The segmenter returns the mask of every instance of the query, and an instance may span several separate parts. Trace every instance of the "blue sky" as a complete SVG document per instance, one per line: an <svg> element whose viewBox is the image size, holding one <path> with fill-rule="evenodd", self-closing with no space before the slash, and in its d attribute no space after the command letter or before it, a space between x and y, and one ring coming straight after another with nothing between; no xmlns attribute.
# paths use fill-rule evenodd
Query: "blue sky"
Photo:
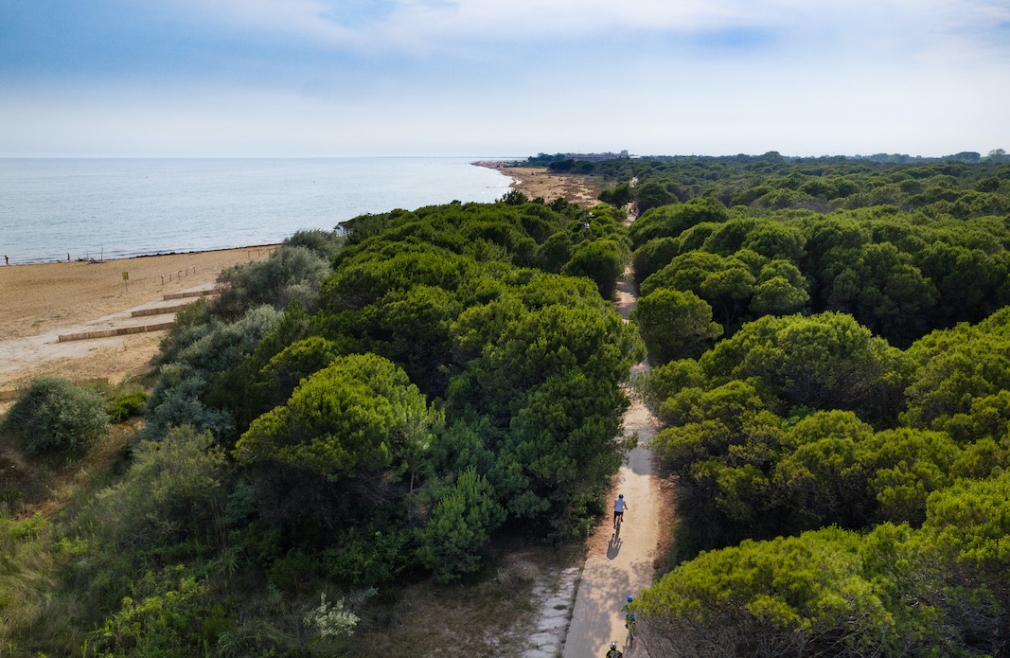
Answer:
<svg viewBox="0 0 1010 658"><path fill-rule="evenodd" d="M778 151L791 156L888 152L932 155L1010 147L1010 0L623 0L151 0L0 0L0 156L293 156L419 155L522 156L538 152L627 150L640 154L727 154Z"/></svg>

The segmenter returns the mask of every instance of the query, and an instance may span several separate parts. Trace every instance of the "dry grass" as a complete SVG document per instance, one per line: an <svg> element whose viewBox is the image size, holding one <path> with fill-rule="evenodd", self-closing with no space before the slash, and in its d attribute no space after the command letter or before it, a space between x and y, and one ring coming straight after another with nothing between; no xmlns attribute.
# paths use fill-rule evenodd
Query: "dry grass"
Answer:
<svg viewBox="0 0 1010 658"><path fill-rule="evenodd" d="M107 474L124 461L130 440L136 435L139 425L135 421L113 426L109 433L94 443L84 455L73 459L61 457L45 458L27 457L13 439L5 434L0 435L0 512L5 512L15 518L25 518L37 514L50 517L65 507L77 491L94 485L97 476Z"/></svg>
<svg viewBox="0 0 1010 658"><path fill-rule="evenodd" d="M365 611L352 644L361 655L410 658L433 656L465 656L469 658L513 658L522 654L534 626L536 612L532 605L532 589L536 583L552 582L560 571L578 560L584 549L581 544L557 548L511 540L508 545L496 547L497 564L488 568L479 580L450 586L438 586L425 582L382 594Z"/></svg>

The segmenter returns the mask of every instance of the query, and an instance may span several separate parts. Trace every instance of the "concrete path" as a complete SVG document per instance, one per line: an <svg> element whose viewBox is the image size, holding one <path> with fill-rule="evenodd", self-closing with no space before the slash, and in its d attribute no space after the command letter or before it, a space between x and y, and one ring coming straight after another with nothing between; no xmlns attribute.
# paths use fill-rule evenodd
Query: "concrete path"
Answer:
<svg viewBox="0 0 1010 658"><path fill-rule="evenodd" d="M637 641L632 648L625 647L626 633L622 608L629 594L636 597L652 583L660 529L660 483L652 473L652 453L642 446L653 437L657 428L655 419L642 403L635 403L625 416L625 436L638 432L640 446L631 451L625 465L621 467L611 499L623 492L628 505L620 532L613 531L611 517L604 519L589 543L589 552L579 587L563 653L563 658L603 658L611 641L617 641L627 658L642 658L649 655L643 642ZM636 295L631 282L621 282L617 296L617 308L626 319L634 306ZM648 365L639 363L632 372L643 372Z"/></svg>
<svg viewBox="0 0 1010 658"><path fill-rule="evenodd" d="M580 573L578 567L570 567L562 572L557 582L549 589L542 586L534 587L533 600L539 612L536 616L537 624L523 654L523 658L556 658L563 646L570 621L569 615L571 610Z"/></svg>

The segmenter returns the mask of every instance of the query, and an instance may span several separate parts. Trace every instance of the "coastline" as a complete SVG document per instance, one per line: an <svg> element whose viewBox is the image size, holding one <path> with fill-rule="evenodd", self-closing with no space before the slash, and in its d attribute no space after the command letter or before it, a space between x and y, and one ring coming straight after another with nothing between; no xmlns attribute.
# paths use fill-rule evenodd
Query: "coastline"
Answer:
<svg viewBox="0 0 1010 658"><path fill-rule="evenodd" d="M211 286L226 267L266 258L279 245L271 244L233 248L132 255L118 258L0 264L0 392L12 389L40 375L60 376L75 380L108 379L112 384L143 371L157 353L164 330L92 340L58 343L58 335L104 329L139 307L150 306L168 294ZM540 196L548 203L559 197L586 208L596 204L601 185L592 177L554 174L545 168L512 167L506 162L482 161L472 165L493 169L512 179L510 186L532 199ZM156 316L159 323L173 318L167 314Z"/></svg>
<svg viewBox="0 0 1010 658"><path fill-rule="evenodd" d="M492 202L508 190L509 179L492 170L471 166L469 157L354 157L348 158L77 158L0 160L0 255L8 255L12 264L66 263L68 250L73 261L107 258L120 258L171 251L206 251L280 242L300 230L333 230L336 225L359 215L448 203L452 198L467 202Z"/></svg>

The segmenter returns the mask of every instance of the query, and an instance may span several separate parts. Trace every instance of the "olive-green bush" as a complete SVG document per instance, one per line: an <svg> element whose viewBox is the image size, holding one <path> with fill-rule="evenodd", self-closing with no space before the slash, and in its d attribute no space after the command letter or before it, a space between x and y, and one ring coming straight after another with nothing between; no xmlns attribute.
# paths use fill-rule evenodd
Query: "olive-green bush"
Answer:
<svg viewBox="0 0 1010 658"><path fill-rule="evenodd" d="M105 400L95 392L75 385L68 380L57 378L40 378L31 382L28 387L20 392L17 400L4 419L2 427L17 438L26 452L35 455L46 453L78 453L84 450L95 440L107 432L109 424L109 417L105 408Z"/></svg>

